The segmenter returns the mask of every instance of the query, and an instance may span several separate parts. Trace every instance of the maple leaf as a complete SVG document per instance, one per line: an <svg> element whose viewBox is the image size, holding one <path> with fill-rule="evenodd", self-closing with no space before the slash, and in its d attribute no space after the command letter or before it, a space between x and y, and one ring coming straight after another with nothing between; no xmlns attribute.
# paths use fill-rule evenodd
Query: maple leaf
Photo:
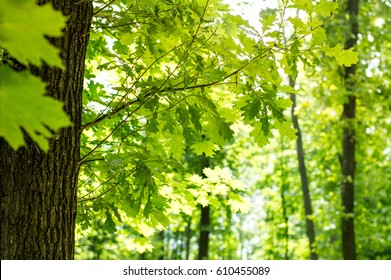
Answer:
<svg viewBox="0 0 391 280"><path fill-rule="evenodd" d="M216 150L219 150L219 146L210 141L203 141L199 143L196 143L191 146L194 151L197 155L202 155L204 152L206 156L210 157L214 155Z"/></svg>
<svg viewBox="0 0 391 280"><path fill-rule="evenodd" d="M27 72L16 72L5 66L0 66L0 135L6 139L15 150L24 144L24 137L22 131L23 128L39 146L42 150L46 151L49 149L47 138L52 135L52 131L56 131L60 128L67 126L71 124L68 117L62 109L63 104L59 101L45 95L45 84L38 78Z"/></svg>
<svg viewBox="0 0 391 280"><path fill-rule="evenodd" d="M2 0L0 3L0 44L15 58L24 64L31 63L40 66L43 60L50 65L62 67L62 63L59 54L59 50L48 42L44 35L56 37L62 35L62 30L65 26L65 19L60 12L56 11L49 5L39 6L34 3L36 1L26 0L13 1L11 0Z"/></svg>

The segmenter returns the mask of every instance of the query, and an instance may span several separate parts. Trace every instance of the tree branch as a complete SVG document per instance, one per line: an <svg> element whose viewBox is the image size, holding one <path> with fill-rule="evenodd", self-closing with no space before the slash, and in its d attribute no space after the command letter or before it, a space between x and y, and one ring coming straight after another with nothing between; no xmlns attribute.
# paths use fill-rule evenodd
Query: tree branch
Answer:
<svg viewBox="0 0 391 280"><path fill-rule="evenodd" d="M113 0L109 1L109 2L105 4L95 12L94 11L93 16L97 15L99 13L110 5L116 1L117 0Z"/></svg>

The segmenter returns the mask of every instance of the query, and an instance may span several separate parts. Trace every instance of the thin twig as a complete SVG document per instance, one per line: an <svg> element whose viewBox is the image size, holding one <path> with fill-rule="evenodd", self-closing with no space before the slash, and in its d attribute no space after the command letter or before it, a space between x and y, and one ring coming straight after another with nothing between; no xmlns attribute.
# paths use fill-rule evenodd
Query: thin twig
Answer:
<svg viewBox="0 0 391 280"><path fill-rule="evenodd" d="M94 16L103 10L110 5L116 1L117 0L111 0L111 1L106 4L105 4L95 12L93 13L93 17Z"/></svg>

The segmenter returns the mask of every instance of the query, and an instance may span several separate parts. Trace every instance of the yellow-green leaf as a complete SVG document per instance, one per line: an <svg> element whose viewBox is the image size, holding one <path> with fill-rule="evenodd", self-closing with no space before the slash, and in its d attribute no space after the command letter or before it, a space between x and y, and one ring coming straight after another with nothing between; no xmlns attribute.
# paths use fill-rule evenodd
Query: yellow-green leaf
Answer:
<svg viewBox="0 0 391 280"><path fill-rule="evenodd" d="M347 50L343 50L341 44L337 44L335 47L326 49L326 54L330 56L335 57L338 63L347 67L351 66L352 64L356 64L358 60L358 53L353 51L353 47Z"/></svg>
<svg viewBox="0 0 391 280"><path fill-rule="evenodd" d="M275 128L277 128L281 136L285 136L290 139L295 139L298 137L296 136L297 130L293 128L292 128L290 123L286 122L284 122L276 121L274 124Z"/></svg>
<svg viewBox="0 0 391 280"><path fill-rule="evenodd" d="M49 5L39 6L32 0L0 0L0 45L6 49L12 57L17 59L24 64L32 63L38 66L42 65L42 60L51 65L61 67L62 63L59 54L59 50L48 42L44 36L57 37L62 35L62 30L65 26L65 18L61 13L56 11Z"/></svg>
<svg viewBox="0 0 391 280"><path fill-rule="evenodd" d="M202 141L204 142L197 143L192 145L192 148L197 155L203 155L201 154L205 153L205 155L209 157L213 156L216 150L219 150L219 146L210 141Z"/></svg>

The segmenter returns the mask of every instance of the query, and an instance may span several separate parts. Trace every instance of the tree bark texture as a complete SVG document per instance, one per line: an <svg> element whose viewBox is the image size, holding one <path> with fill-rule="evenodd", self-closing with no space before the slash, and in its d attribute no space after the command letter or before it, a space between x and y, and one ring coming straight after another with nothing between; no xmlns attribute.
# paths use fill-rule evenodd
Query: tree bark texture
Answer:
<svg viewBox="0 0 391 280"><path fill-rule="evenodd" d="M91 1L69 0L40 0L39 4L51 3L55 9L60 11L68 18L63 37L49 40L59 48L64 65L64 70L46 66L39 68L33 68L32 72L47 82L47 94L64 102L64 108L74 125L61 130L50 141L50 150L44 154L30 138L26 135L26 146L14 151L4 140L0 139L0 216L1 230L0 253L1 259L73 259L75 240L75 225L78 175L79 171L79 161L80 135L82 107L82 93L84 73L84 66L93 9Z"/></svg>
<svg viewBox="0 0 391 280"><path fill-rule="evenodd" d="M292 102L291 116L294 128L297 129L296 149L299 167L299 171L301 180L301 187L303 196L304 208L306 219L306 233L309 240L310 256L311 260L318 260L318 255L315 249L315 243L316 237L314 223L312 219L310 218L313 214L310 192L309 188L309 184L305 162L305 154L304 150L303 145L302 135L299 123L298 117L295 113L296 104L296 95L291 93L290 98ZM295 82L290 75L289 77L289 82L291 87L294 88Z"/></svg>
<svg viewBox="0 0 391 280"><path fill-rule="evenodd" d="M341 223L342 225L342 239L343 255L344 259L352 260L356 259L355 233L354 228L354 189L355 167L355 154L356 138L355 125L356 97L354 93L355 82L354 77L356 74L356 64L349 67L345 67L344 81L345 81L346 92L348 93L347 100L343 105L343 110L342 119L344 123L343 132L343 140L342 169L342 202L343 214ZM347 49L357 46L358 28L358 22L359 0L348 0L347 7L347 13L349 17L348 21L349 29L347 36L345 47Z"/></svg>

